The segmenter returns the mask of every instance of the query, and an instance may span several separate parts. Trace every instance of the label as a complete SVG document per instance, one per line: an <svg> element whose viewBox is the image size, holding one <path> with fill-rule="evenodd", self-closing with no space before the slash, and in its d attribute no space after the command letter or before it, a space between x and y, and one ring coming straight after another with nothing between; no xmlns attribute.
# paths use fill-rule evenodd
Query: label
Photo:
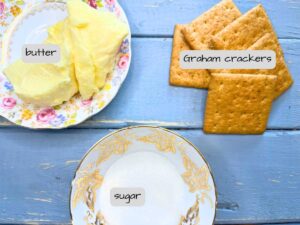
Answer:
<svg viewBox="0 0 300 225"><path fill-rule="evenodd" d="M111 205L114 206L143 206L145 203L145 190L142 188L112 188L110 193L110 197Z"/></svg>
<svg viewBox="0 0 300 225"><path fill-rule="evenodd" d="M24 45L22 49L22 59L24 63L56 63L60 61L60 48L58 45L48 44L27 44L29 45Z"/></svg>
<svg viewBox="0 0 300 225"><path fill-rule="evenodd" d="M185 51L181 51L180 56L180 67L183 69L274 69L276 65L276 53L271 50L187 50Z"/></svg>

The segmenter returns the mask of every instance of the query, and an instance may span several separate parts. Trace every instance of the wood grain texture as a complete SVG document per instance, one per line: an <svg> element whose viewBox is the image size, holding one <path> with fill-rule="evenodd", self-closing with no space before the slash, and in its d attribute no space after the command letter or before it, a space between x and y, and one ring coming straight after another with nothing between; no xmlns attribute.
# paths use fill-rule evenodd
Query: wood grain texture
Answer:
<svg viewBox="0 0 300 225"><path fill-rule="evenodd" d="M198 89L175 87L169 85L169 68L171 52L172 39L168 38L133 38L133 59L129 74L117 96L108 107L79 127L92 128L115 128L139 124L152 124L166 127L181 128L201 128L203 123L203 115L205 104L207 91L202 89ZM285 53L287 62L295 81L294 85L274 103L268 126L269 129L296 129L300 128L300 78L299 74L300 70L300 40L280 40ZM1 118L0 123L1 127L12 126L5 119Z"/></svg>
<svg viewBox="0 0 300 225"><path fill-rule="evenodd" d="M300 169L299 165L300 157L300 131L286 132L270 131L261 136L206 135L197 130L179 131L179 133L193 142L202 152L210 164L216 181L219 200L217 218L217 223L267 223L276 221L287 222L300 222L299 210L300 206ZM9 128L0 130L0 168L0 223L13 223L32 222L49 223L70 223L68 201L71 181L79 161L88 149L100 138L110 131L105 129L69 129L61 131L30 131L25 129Z"/></svg>
<svg viewBox="0 0 300 225"><path fill-rule="evenodd" d="M277 100L274 104L268 127L269 131L260 136L206 135L201 132L206 95L206 90L172 87L168 84L173 28L176 23L186 24L220 0L145 0L141 1L131 0L119 0L129 18L133 35L133 59L129 75L116 98L106 109L84 123L74 128L57 131L35 131L17 128L6 120L0 117L0 224L70 224L68 201L71 181L79 161L87 150L91 146L100 138L110 132L109 128L118 128L130 125L147 124L186 129L177 131L198 146L210 164L216 180L219 200L216 223L221 224L286 224L293 225L300 224L300 131L291 131L300 128L300 24L300 0L234 0L241 10L245 12L259 3L265 7L279 37L285 54L288 65L295 80L293 87Z"/></svg>
<svg viewBox="0 0 300 225"><path fill-rule="evenodd" d="M195 18L210 8L220 0L193 0L189 1L179 0L145 0L141 1L133 0L118 0L124 9L128 16L132 31L134 36L171 36L173 33L173 26L176 24L183 24L191 22ZM294 0L246 0L235 0L236 5L240 8L241 12L244 13L261 2L266 9L266 10L272 22L277 33L280 38L300 38L300 24L295 21L300 21L300 1Z"/></svg>

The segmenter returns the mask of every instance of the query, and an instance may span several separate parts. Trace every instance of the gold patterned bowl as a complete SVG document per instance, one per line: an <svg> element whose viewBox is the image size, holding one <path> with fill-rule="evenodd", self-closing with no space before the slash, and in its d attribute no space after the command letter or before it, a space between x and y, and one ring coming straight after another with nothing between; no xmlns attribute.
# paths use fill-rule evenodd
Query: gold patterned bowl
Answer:
<svg viewBox="0 0 300 225"><path fill-rule="evenodd" d="M96 143L85 156L80 164L73 181L70 199L70 206L73 225L89 224L100 225L205 225L213 224L216 211L216 193L214 181L208 165L199 151L187 140L177 134L165 129L157 127L141 126L122 129L108 135ZM138 205L134 205L134 199L125 203L121 199L125 205L115 205L113 198L117 195L112 195L112 190L123 190L136 190L143 190L143 201Z"/></svg>

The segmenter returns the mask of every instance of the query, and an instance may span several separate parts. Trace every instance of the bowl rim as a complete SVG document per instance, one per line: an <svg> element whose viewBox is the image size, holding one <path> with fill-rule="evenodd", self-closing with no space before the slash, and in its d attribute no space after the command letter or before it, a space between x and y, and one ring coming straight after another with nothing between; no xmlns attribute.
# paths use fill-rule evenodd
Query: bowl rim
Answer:
<svg viewBox="0 0 300 225"><path fill-rule="evenodd" d="M151 125L138 125L134 126L130 126L118 129L107 134L101 138L94 144L91 146L81 159L75 170L71 183L71 187L69 193L69 209L70 217L72 225L74 225L73 222L72 209L71 207L73 184L74 179L75 181L76 175L81 166L83 162L86 158L93 150L99 143L112 136L116 134L125 130L127 130L139 128L153 128L165 131L178 137L182 139L188 143L197 153L202 158L206 165L212 178L212 180L214 187L215 200L214 209L214 215L212 223L212 225L214 224L216 217L216 213L218 200L217 189L214 176L213 174L210 166L206 159L199 149L190 141L186 138L174 131L163 127Z"/></svg>

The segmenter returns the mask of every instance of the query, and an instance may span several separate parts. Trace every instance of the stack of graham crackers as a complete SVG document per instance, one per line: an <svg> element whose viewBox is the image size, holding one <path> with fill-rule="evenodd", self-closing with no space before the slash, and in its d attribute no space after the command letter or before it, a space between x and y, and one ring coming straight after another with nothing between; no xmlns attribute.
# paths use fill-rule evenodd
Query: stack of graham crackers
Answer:
<svg viewBox="0 0 300 225"><path fill-rule="evenodd" d="M270 21L262 5L257 6L242 15L237 7L232 0L224 0L219 3L187 25L176 25L174 30L173 49L170 70L170 81L171 85L199 88L208 88L208 94L204 122L204 131L208 133L247 134L259 134L265 131L273 100L279 96L291 86L293 82L292 78L284 59L284 55ZM276 54L276 68L269 70L263 69L251 70L247 69L233 70L191 70L181 69L179 63L179 57L182 50L191 50L273 50Z"/></svg>

